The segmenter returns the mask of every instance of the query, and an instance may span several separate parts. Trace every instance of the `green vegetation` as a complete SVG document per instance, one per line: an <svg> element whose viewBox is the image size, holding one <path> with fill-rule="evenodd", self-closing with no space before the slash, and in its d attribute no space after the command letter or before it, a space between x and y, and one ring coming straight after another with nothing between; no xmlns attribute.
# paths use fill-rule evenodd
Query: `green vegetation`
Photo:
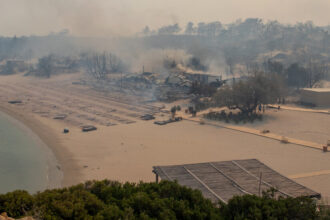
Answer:
<svg viewBox="0 0 330 220"><path fill-rule="evenodd" d="M258 106L260 111L263 109L260 109L263 105L276 103L284 100L287 92L287 88L285 85L283 76L273 73L256 72L252 75L241 79L237 82L233 81L233 85L225 85L216 90L214 94L208 97L200 98L199 96L191 100L194 105L197 112L212 107L226 107L230 110L238 110L230 113L227 116L226 112L218 113L211 113L204 116L207 118L217 120L223 120L227 122L232 121L236 123L241 122L253 121L256 119L262 119L262 116L255 114Z"/></svg>
<svg viewBox="0 0 330 220"><path fill-rule="evenodd" d="M230 200L228 204L214 204L209 200L204 198L200 191L194 190L181 186L174 182L163 181L158 184L154 183L142 183L137 184L129 183L122 184L118 182L105 180L103 181L91 181L68 188L49 190L32 195L24 191L16 191L0 195L0 212L7 212L9 216L17 218L24 216L33 216L37 219L325 219L329 214L327 210L317 211L316 204L314 200L307 198L282 198L274 199L273 193L266 193L261 197L248 195L242 196L237 196Z"/></svg>
<svg viewBox="0 0 330 220"><path fill-rule="evenodd" d="M106 180L95 182L88 182L68 188L49 190L30 196L26 191L17 191L5 194L0 196L0 212L7 212L8 216L15 217L30 215L38 217L42 219L145 219L220 219L220 211L208 200L203 198L200 192L181 186L174 182L148 183L141 183L137 184L129 183L121 184L121 183Z"/></svg>
<svg viewBox="0 0 330 220"><path fill-rule="evenodd" d="M231 113L233 112L229 112L228 114L223 110L220 112L210 112L204 115L204 117L208 119L213 120L225 121L226 123L233 122L237 124L237 123L242 122L244 123L249 122L253 123L256 120L260 120L260 122L263 118L262 114L259 114L253 113L249 115L239 112L236 114Z"/></svg>
<svg viewBox="0 0 330 220"><path fill-rule="evenodd" d="M170 112L171 110L171 114L173 120L174 119L177 111L181 111L181 107L182 106L179 105L171 107Z"/></svg>
<svg viewBox="0 0 330 220"><path fill-rule="evenodd" d="M37 70L38 68L38 76L42 76L48 78L50 78L51 75L54 70L54 55L50 54L50 55L43 57L39 58L38 61Z"/></svg>
<svg viewBox="0 0 330 220"><path fill-rule="evenodd" d="M177 108L178 107L174 106L171 108L171 112L172 118L174 118L177 110Z"/></svg>
<svg viewBox="0 0 330 220"><path fill-rule="evenodd" d="M267 219L288 219L292 220L295 219L299 220L306 219L317 219L321 218L321 214L316 211L317 209L315 202L312 199L304 197L296 198L281 198L275 199L269 194L264 194L261 198L254 195L235 196L231 199L227 205L221 207L221 213L224 219L237 219L235 220L248 219L260 220Z"/></svg>
<svg viewBox="0 0 330 220"><path fill-rule="evenodd" d="M30 65L29 70L25 75L26 76L34 76L46 78L49 78L55 75L65 73L73 73L79 71L80 65L81 67L82 58L66 56L62 56L53 54L49 54L49 55L41 57L38 59L38 63L35 65Z"/></svg>
<svg viewBox="0 0 330 220"><path fill-rule="evenodd" d="M218 106L225 106L229 109L238 109L244 114L250 114L256 110L257 106L264 104L274 103L283 96L283 90L281 86L280 79L275 75L270 76L263 73L257 73L257 74L246 79L233 84L231 87L227 86L218 91L213 97L213 99Z"/></svg>

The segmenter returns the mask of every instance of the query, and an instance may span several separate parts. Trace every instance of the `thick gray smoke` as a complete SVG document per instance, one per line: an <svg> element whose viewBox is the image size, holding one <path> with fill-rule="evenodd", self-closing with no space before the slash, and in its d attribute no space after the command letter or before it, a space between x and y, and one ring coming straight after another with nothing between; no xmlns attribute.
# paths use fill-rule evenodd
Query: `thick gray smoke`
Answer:
<svg viewBox="0 0 330 220"><path fill-rule="evenodd" d="M58 56L67 56L80 57L84 54L99 53L105 52L114 54L120 58L127 68L127 72L134 73L139 73L143 71L166 73L170 71L202 73L210 73L215 75L228 76L240 75L258 69L264 70L264 64L270 61L280 62L286 67L295 63L306 66L313 62L322 65L329 64L330 54L330 43L329 26L317 26L310 22L293 25L285 25L275 21L264 22L260 19L251 18L244 20L240 20L226 25L220 22L200 23L190 22L182 27L178 24L168 25L154 29L150 26L132 37L109 37L105 38L95 37L80 37L72 36L67 30L41 37L26 37L0 38L0 60L13 59L35 60L43 56L54 54ZM173 65L164 65L165 60L172 60Z"/></svg>
<svg viewBox="0 0 330 220"><path fill-rule="evenodd" d="M69 29L72 34L78 36L100 37L119 36L128 36L140 31L146 24L157 29L161 26L171 24L183 24L193 21L194 23L215 21L220 20L225 23L231 23L238 18L260 17L264 20L278 20L282 23L288 23L305 22L310 20L314 21L317 25L328 25L330 20L330 1L326 0L265 0L210 0L206 1L200 0L168 0L164 1L146 0L73 0L0 0L0 33L5 36L40 35L46 35L53 31L57 32L64 29Z"/></svg>

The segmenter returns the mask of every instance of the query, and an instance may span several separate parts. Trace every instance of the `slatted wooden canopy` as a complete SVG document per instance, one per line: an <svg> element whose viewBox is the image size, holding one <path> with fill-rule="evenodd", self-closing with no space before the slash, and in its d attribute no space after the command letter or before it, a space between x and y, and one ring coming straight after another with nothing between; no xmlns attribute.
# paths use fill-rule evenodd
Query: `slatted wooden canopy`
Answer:
<svg viewBox="0 0 330 220"><path fill-rule="evenodd" d="M321 198L320 194L308 188L303 186L288 178L280 174L256 159L248 159L246 160L238 160L214 162L181 165L161 166L154 166L153 171L155 174L158 182L158 176L163 180L168 180L170 181L177 180L179 184L195 189L200 190L205 197L210 199L215 202L220 200L226 203L230 199L235 195L253 194L258 195L262 192L274 188L277 190L275 196L290 197L306 196L314 198Z"/></svg>

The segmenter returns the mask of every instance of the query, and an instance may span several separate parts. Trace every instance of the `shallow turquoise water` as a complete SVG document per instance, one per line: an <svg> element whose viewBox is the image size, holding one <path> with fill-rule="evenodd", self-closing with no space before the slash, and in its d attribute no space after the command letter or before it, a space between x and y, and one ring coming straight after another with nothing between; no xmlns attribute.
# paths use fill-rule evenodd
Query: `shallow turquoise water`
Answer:
<svg viewBox="0 0 330 220"><path fill-rule="evenodd" d="M41 146L40 141L32 132L19 122L0 112L0 194L18 189L23 189L33 193L34 192L45 189L47 187L48 175L47 155L44 151L44 146Z"/></svg>

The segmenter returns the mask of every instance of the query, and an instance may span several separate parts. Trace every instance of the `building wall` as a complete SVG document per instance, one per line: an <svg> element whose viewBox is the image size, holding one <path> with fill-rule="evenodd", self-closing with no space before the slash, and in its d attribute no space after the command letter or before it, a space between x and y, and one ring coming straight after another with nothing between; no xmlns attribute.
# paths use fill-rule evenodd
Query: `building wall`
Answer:
<svg viewBox="0 0 330 220"><path fill-rule="evenodd" d="M330 106L330 91L319 91L307 90L303 89L302 91L301 89L301 97L300 101L305 103L312 104L322 107L326 107Z"/></svg>

